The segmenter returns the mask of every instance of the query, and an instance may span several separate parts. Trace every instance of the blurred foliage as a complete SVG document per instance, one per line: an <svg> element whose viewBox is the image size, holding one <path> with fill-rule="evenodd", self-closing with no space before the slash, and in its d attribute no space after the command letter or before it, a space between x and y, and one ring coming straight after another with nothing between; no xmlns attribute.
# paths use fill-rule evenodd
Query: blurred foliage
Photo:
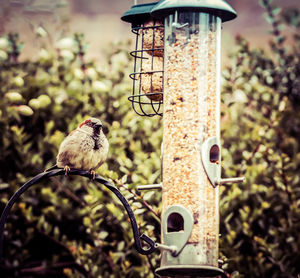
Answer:
<svg viewBox="0 0 300 278"><path fill-rule="evenodd" d="M248 42L240 37L236 38L238 47L231 57L232 64L223 71L224 82L223 86L222 133L222 160L223 176L230 177L245 175L246 182L221 188L221 200L220 204L221 218L221 230L220 247L225 259L224 267L235 277L299 277L300 271L300 149L300 52L299 25L296 18L287 18L287 14L292 15L290 10L282 11L266 0L260 2L266 10L265 16L272 27L271 53L258 49L250 49ZM284 28L291 27L291 23L294 29L294 37L288 42L284 32ZM299 10L292 13L298 16Z"/></svg>
<svg viewBox="0 0 300 278"><path fill-rule="evenodd" d="M271 51L267 53L259 49L251 49L247 41L241 37L237 37L237 48L231 55L232 63L223 70L222 99L222 177L246 176L246 183L221 187L220 209L221 221L220 255L224 262L223 268L234 277L296 277L300 272L300 186L300 84L300 67L299 10L281 10L271 4L271 0L262 0L261 4L266 10L266 18L272 27ZM110 143L109 159L97 172L117 185L130 203L135 212L140 230L160 242L160 212L161 194L157 192L138 193L135 188L138 184L160 183L160 147L162 139L162 119L158 117L148 118L135 115L127 98L131 90L131 80L127 77L132 70L129 53L129 42L113 43L107 52L107 60L101 62L101 67L85 59L87 48L83 35L76 34L56 42L57 54L41 48L36 61L17 61L22 47L16 34L9 34L0 38L0 125L1 129L0 146L0 188L1 196L0 205L2 209L12 194L25 182L38 173L54 164L59 145L65 136L88 116L99 117L105 124L105 130ZM5 230L4 258L0 265L1 277L154 277L154 269L159 266L159 252L146 256L139 255L135 250L130 224L121 203L107 190L85 179L72 177L57 177L36 185L26 192L12 209ZM282 30L287 25L296 30L291 42L287 42Z"/></svg>
<svg viewBox="0 0 300 278"><path fill-rule="evenodd" d="M138 118L133 111L127 98L131 90L131 81L128 76L131 68L128 43L112 43L106 60L99 68L92 62L85 62L86 42L81 34L76 34L72 37L64 38L57 42L58 54L50 53L45 49L40 50L37 61L18 62L21 46L15 33L0 38L1 81L0 118L1 133L0 142L0 165L1 173L0 184L2 208L19 186L33 176L54 164L59 145L66 135L88 116L98 117L103 121L110 144L109 159L97 172L110 179L120 188L135 212L140 230L155 238L160 234L158 206L159 208L160 193L139 194L134 188L137 184L160 183L160 169L161 119ZM84 276L93 277L134 277L138 275L153 277L154 265L158 265L157 256L141 256L135 251L130 222L124 209L118 200L107 190L81 178L65 177L45 181L26 192L12 210L6 225L4 259L1 264L1 277L80 277ZM153 210L148 203L156 207Z"/></svg>

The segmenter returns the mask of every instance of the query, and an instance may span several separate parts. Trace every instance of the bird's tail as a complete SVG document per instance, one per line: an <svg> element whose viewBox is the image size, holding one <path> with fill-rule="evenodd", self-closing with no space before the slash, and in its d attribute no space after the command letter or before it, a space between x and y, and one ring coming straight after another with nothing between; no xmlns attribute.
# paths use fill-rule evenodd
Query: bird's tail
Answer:
<svg viewBox="0 0 300 278"><path fill-rule="evenodd" d="M53 166L49 168L44 170L44 172L47 172L55 169L59 169L58 168L57 164L53 165Z"/></svg>

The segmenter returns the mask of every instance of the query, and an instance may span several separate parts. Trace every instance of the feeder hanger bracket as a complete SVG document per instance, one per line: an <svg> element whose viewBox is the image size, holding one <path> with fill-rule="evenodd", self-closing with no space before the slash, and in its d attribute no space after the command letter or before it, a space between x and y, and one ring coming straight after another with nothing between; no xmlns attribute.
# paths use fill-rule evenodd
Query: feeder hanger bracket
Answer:
<svg viewBox="0 0 300 278"><path fill-rule="evenodd" d="M122 194L117 188L117 187L99 175L95 175L94 181L99 183L103 185L116 195L121 202L125 209L129 217L133 231L134 240L137 251L141 254L146 255L153 253L156 249L155 242L145 234L140 235L136 219L132 210L129 204L126 199ZM10 211L13 205L21 195L23 193L32 186L40 181L40 180L52 177L54 176L65 175L64 169L54 169L54 170L43 172L37 175L33 178L20 187L14 194L8 202L5 207L2 213L0 220L0 258L2 257L3 247L3 241L4 229L7 218ZM72 169L68 172L68 175L76 175L91 178L90 172L82 170ZM148 248L143 247L142 242L143 240L148 244Z"/></svg>

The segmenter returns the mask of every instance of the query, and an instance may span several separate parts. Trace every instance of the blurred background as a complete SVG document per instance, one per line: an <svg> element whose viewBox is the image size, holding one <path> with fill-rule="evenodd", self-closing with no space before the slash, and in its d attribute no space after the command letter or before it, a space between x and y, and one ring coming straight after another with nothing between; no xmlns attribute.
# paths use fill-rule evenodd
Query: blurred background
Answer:
<svg viewBox="0 0 300 278"><path fill-rule="evenodd" d="M64 137L89 116L101 118L110 144L108 159L96 172L115 184L128 201L134 212L141 232L160 243L161 191L140 193L136 185L161 183L162 116L140 117L134 112L128 99L132 91L132 80L128 77L133 70L133 60L130 52L134 38L130 24L120 21L121 15L133 5L133 1L109 0L0 0L0 212L20 186L55 163L58 148ZM238 18L223 25L222 39L221 150L222 178L245 176L245 183L220 186L220 224L219 257L224 262L222 266L231 278L300 278L300 49L300 0L228 0L238 13ZM144 257L136 251L129 221L123 207L113 194L95 182L77 177L58 177L45 180L24 193L10 211L4 230L4 255L0 260L0 278L23 278L27 277L50 278L115 277L156 278L155 270L160 266L160 251Z"/></svg>
<svg viewBox="0 0 300 278"><path fill-rule="evenodd" d="M25 42L25 47L20 58L32 57L36 54L39 47L35 41L39 25L48 32L52 41L59 39L66 34L77 32L85 34L86 41L90 43L87 57L96 59L103 58L103 52L108 46L109 42L116 40L125 40L134 37L130 30L130 24L121 21L119 17L134 4L134 0L110 0L109 2L104 0L66 0L62 1L56 0L1 0L0 19L0 33L6 33L11 31L19 33L21 41ZM264 9L259 5L259 1L247 0L232 0L228 1L237 12L238 16L236 20L228 22L223 25L222 40L223 47L221 51L226 52L233 48L235 35L241 34L251 42L251 46L257 47L267 48L270 37L269 31L270 27L264 16ZM274 5L280 4L281 8L294 8L300 5L299 0L273 0ZM148 1L137 0L137 4L152 2ZM51 42L46 40L44 43L51 48ZM223 55L223 61L227 61L226 55ZM288 28L285 32L289 32Z"/></svg>

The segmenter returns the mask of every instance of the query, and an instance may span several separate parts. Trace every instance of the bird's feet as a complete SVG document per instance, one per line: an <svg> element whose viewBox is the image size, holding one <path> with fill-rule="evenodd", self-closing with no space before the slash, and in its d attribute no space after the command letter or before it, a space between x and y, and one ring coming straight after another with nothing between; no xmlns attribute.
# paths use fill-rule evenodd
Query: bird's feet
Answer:
<svg viewBox="0 0 300 278"><path fill-rule="evenodd" d="M95 179L96 172L94 170L90 170L90 175L91 173L92 180L96 180Z"/></svg>
<svg viewBox="0 0 300 278"><path fill-rule="evenodd" d="M65 176L67 176L71 169L70 168L67 164L64 168L65 172Z"/></svg>

